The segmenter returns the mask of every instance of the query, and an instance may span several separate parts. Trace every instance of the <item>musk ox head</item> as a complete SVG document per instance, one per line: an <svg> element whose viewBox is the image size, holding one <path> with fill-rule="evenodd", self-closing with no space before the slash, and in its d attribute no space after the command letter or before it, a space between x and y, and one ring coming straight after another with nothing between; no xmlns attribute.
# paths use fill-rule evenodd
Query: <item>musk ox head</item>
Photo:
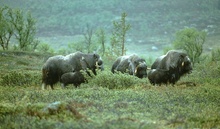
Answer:
<svg viewBox="0 0 220 129"><path fill-rule="evenodd" d="M133 64L134 66L134 75L138 77L138 78L142 78L147 77L147 68L146 61L143 59L139 59L135 60Z"/></svg>
<svg viewBox="0 0 220 129"><path fill-rule="evenodd" d="M97 54L90 54L89 56L85 55L87 56L82 56L81 60L80 58L80 64L81 62L82 69L88 69L86 68L93 69L99 69L104 70L102 58Z"/></svg>
<svg viewBox="0 0 220 129"><path fill-rule="evenodd" d="M127 73L126 72L130 74L131 75L132 75L136 76L140 78L147 77L147 68L146 61L138 56L134 54L132 55L126 56L122 56L118 57L112 66L111 72L112 71L114 74L114 71L119 71L123 73Z"/></svg>
<svg viewBox="0 0 220 129"><path fill-rule="evenodd" d="M104 70L102 58L97 54L92 55L94 56L95 61L95 65L97 69L99 69Z"/></svg>

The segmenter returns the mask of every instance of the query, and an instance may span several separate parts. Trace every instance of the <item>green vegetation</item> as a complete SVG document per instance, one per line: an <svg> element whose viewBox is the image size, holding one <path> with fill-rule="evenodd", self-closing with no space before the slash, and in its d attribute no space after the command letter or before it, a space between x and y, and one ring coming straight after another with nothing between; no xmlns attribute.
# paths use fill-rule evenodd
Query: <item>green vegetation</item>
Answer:
<svg viewBox="0 0 220 129"><path fill-rule="evenodd" d="M212 61L218 62L219 60L220 62L220 55L219 57L220 53L220 48L215 48L217 49L212 50L211 55L212 59L211 57Z"/></svg>
<svg viewBox="0 0 220 129"><path fill-rule="evenodd" d="M102 44L101 45L101 49L102 57L104 57L106 50L106 35L104 29L98 29L96 33L98 43Z"/></svg>
<svg viewBox="0 0 220 129"><path fill-rule="evenodd" d="M190 58L193 64L200 62L200 59L199 59L203 51L203 44L205 43L206 37L206 32L202 31L199 31L194 28L185 28L185 29L178 31L176 34L175 40L173 42L174 49L181 49L186 51Z"/></svg>
<svg viewBox="0 0 220 129"><path fill-rule="evenodd" d="M91 52L92 41L93 31L95 31L91 28L93 27L90 27L87 23L86 28L86 32L84 33L85 43L85 48L87 51L87 53L91 53L92 51Z"/></svg>
<svg viewBox="0 0 220 129"><path fill-rule="evenodd" d="M13 26L10 24L9 23L6 18L8 14L9 8L5 6L5 7L0 8L0 44L3 50L8 50L9 42L13 34Z"/></svg>
<svg viewBox="0 0 220 129"><path fill-rule="evenodd" d="M130 29L131 25L126 23L126 19L125 19L127 15L125 12L121 14L121 18L120 21L116 22L118 21L113 21L114 29L112 33L111 42L111 49L110 47L112 54L112 55L121 56L127 55L126 54L125 41L126 37L125 37L128 30Z"/></svg>
<svg viewBox="0 0 220 129"><path fill-rule="evenodd" d="M18 9L13 9L6 6L2 7L0 7L0 26L1 30L0 37L0 43L3 50L8 50L9 48L9 43L12 37L13 38L14 37L15 38L17 42L16 43L18 44L14 44L14 49L22 50L24 51L31 50L35 50L39 42L35 38L36 30L35 23L36 23L29 11L25 16L25 14L22 10Z"/></svg>
<svg viewBox="0 0 220 129"><path fill-rule="evenodd" d="M89 83L82 84L79 88L69 85L66 89L62 89L59 83L55 86L55 90L41 90L41 68L44 62L50 55L26 52L22 52L0 51L0 57L1 63L0 68L2 72L0 74L0 119L1 123L0 128L51 128L132 128L130 129L142 128L220 128L220 104L220 89L219 85L220 81L220 65L218 60L212 61L212 55L208 55L205 61L200 64L196 64L193 73L184 77L174 86L169 85L153 86L148 82L147 78L141 79L125 74L112 74L110 71L110 65L105 66L105 72L98 71L98 75L88 79ZM107 64L111 64L107 57L103 59Z"/></svg>

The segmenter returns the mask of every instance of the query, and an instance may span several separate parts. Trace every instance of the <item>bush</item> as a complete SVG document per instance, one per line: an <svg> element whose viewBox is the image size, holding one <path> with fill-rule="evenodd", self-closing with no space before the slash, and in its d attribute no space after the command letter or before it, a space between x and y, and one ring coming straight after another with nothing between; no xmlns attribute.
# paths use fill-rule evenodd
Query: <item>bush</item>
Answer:
<svg viewBox="0 0 220 129"><path fill-rule="evenodd" d="M194 66L192 74L189 75L189 78L190 80L204 85L205 84L207 83L213 85L219 86L220 81L219 77L220 79L220 61L212 61L212 57L210 56L206 56L206 57L202 62L202 63L197 64ZM201 57L203 57L202 55Z"/></svg>
<svg viewBox="0 0 220 129"><path fill-rule="evenodd" d="M42 43L38 45L37 50L40 52L47 53L51 53L49 52L53 53L53 51L51 47L49 47L51 46L46 43Z"/></svg>
<svg viewBox="0 0 220 129"><path fill-rule="evenodd" d="M106 71L99 72L98 75L93 77L94 78L89 78L89 82L88 85L90 86L94 86L105 87L111 89L125 89L131 87L148 83L147 80L147 78L143 79L140 79L134 76L132 76L128 74L123 74L119 72L114 74L111 72L106 70Z"/></svg>
<svg viewBox="0 0 220 129"><path fill-rule="evenodd" d="M176 33L176 37L174 41L173 40L173 45L175 49L181 49L185 50L188 54L190 58L192 60L193 66L196 62L197 64L200 60L199 58L203 51L203 45L205 42L206 36L206 32L202 31L199 31L194 28L186 28L182 30L181 30Z"/></svg>
<svg viewBox="0 0 220 129"><path fill-rule="evenodd" d="M39 41L35 39L36 29L36 25L35 27L36 22L34 18L32 16L30 12L26 13L19 9L13 9L6 6L2 7L0 7L0 44L3 49L4 50L8 50L9 46L9 43L12 38L16 39L17 44L13 47L17 50L18 49L25 51L29 50L30 51L35 50L37 46L39 43Z"/></svg>
<svg viewBox="0 0 220 129"><path fill-rule="evenodd" d="M214 61L220 61L220 48L218 48L213 50L212 49L211 56L211 60Z"/></svg>
<svg viewBox="0 0 220 129"><path fill-rule="evenodd" d="M38 85L40 81L41 75L38 71L37 73L35 72L27 72L25 73L16 71L12 71L10 72L5 74L1 77L0 84L3 86L25 86L34 85Z"/></svg>

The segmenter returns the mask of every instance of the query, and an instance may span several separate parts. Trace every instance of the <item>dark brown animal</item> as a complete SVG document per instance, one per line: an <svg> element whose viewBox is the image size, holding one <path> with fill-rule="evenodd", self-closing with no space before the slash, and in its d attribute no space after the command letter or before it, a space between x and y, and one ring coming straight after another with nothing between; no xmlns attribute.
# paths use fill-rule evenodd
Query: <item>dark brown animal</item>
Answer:
<svg viewBox="0 0 220 129"><path fill-rule="evenodd" d="M47 60L43 66L42 71L42 89L45 89L47 85L50 85L51 89L53 89L53 85L58 82L59 82L62 75L69 72L78 72L81 70L89 69L90 70L96 75L96 69L100 69L103 70L103 62L101 58L98 54L87 54L80 52L76 52L65 56L59 55L51 57Z"/></svg>
<svg viewBox="0 0 220 129"><path fill-rule="evenodd" d="M71 84L72 84L76 87L78 87L81 83L85 83L86 81L86 80L83 74L79 71L75 72L71 72L65 73L61 76L61 81L60 82L62 83L62 87L66 87L66 85Z"/></svg>
<svg viewBox="0 0 220 129"><path fill-rule="evenodd" d="M148 73L148 78L151 84L156 85L154 84L159 84L159 85L163 84L167 84L169 82L170 74L168 70L158 69L151 69Z"/></svg>
<svg viewBox="0 0 220 129"><path fill-rule="evenodd" d="M115 73L115 71L118 71L122 73L129 73L131 75L137 76L138 78L142 78L147 77L147 68L146 61L138 56L134 54L133 55L127 56L122 56L118 57L114 63L113 64L111 69L112 73Z"/></svg>
<svg viewBox="0 0 220 129"><path fill-rule="evenodd" d="M171 50L167 52L166 55L163 55L157 58L153 64L152 63L151 69L156 69L156 72L153 74L160 74L158 75L154 75L155 77L155 79L152 78L154 77L151 77L151 80L149 79L151 82L152 79L155 80L159 79L157 77L158 76L160 76L161 79L159 80L163 80L162 82L160 81L156 81L158 85L159 84L164 83L169 83L167 82L174 84L180 79L180 77L184 75L184 74L191 73L192 69L192 65L191 61L186 53L178 50ZM165 73L162 72L164 71Z"/></svg>

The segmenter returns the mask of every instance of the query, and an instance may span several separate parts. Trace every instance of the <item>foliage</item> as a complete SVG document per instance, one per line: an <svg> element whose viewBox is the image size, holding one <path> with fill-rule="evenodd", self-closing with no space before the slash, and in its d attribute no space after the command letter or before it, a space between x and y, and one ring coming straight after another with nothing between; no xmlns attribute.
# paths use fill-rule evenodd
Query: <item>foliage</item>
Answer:
<svg viewBox="0 0 220 129"><path fill-rule="evenodd" d="M99 31L98 29L96 33L98 42L99 43L101 44L101 49L102 57L104 57L106 46L105 45L106 39L106 35L104 29L99 29Z"/></svg>
<svg viewBox="0 0 220 129"><path fill-rule="evenodd" d="M13 9L6 6L5 6L0 9L0 18L1 22L0 27L1 25L0 42L1 46L3 49L4 50L8 50L9 43L12 36L16 37L15 38L18 42L18 47L19 49L24 51L31 50L35 50L39 42L39 41L35 39L36 30L35 26L36 22L34 18L32 16L30 12L28 12L25 16L25 14L22 10L18 9Z"/></svg>
<svg viewBox="0 0 220 129"><path fill-rule="evenodd" d="M41 79L41 74L38 72L24 72L26 73L15 71L11 71L8 73L4 74L1 78L0 84L6 86L26 86L35 85L39 84L39 83Z"/></svg>
<svg viewBox="0 0 220 129"><path fill-rule="evenodd" d="M220 61L220 48L217 48L211 51L211 60L214 61Z"/></svg>
<svg viewBox="0 0 220 129"><path fill-rule="evenodd" d="M84 33L85 43L85 47L87 51L87 53L91 53L92 38L93 34L93 30L91 26L90 27L88 23L86 26L86 32Z"/></svg>
<svg viewBox="0 0 220 129"><path fill-rule="evenodd" d="M189 75L187 75L188 77L187 81L197 83L195 84L203 85L207 83L208 85L219 86L220 80L220 62L218 61L213 61L211 56L209 55L203 55L200 57L204 59L203 60L202 63L196 64L193 69L193 72Z"/></svg>
<svg viewBox="0 0 220 129"><path fill-rule="evenodd" d="M126 19L124 19L128 16L127 15L125 12L121 14L121 18L120 21L116 22L118 21L113 21L114 28L112 33L111 42L111 48L113 55L122 56L126 54L125 41L127 31L130 29L131 25L126 23Z"/></svg>
<svg viewBox="0 0 220 129"><path fill-rule="evenodd" d="M182 49L186 51L190 58L193 64L197 63L201 60L199 58L203 51L203 45L205 42L206 36L206 32L202 31L199 31L194 28L185 28L185 29L178 31L176 34L175 40L173 41L173 45L175 49Z"/></svg>
<svg viewBox="0 0 220 129"><path fill-rule="evenodd" d="M14 28L14 33L15 37L17 40L19 44L19 49L24 51L31 50L35 50L39 42L40 41L35 40L36 28L35 26L36 22L34 18L32 16L30 12L29 12L25 15L22 10L17 9L13 10L12 9L9 11L9 15L11 20L9 21Z"/></svg>
<svg viewBox="0 0 220 129"><path fill-rule="evenodd" d="M0 44L3 50L8 50L9 46L9 42L14 32L14 28L13 27L8 20L9 13L8 13L10 9L9 7L5 6L4 7L0 7Z"/></svg>
<svg viewBox="0 0 220 129"><path fill-rule="evenodd" d="M93 86L97 87L102 87L112 89L124 89L135 86L136 85L141 85L145 83L145 84L147 83L147 79L140 79L136 77L132 76L128 74L123 74L119 72L115 74L109 71L111 70L107 70L105 71L98 71L98 75L91 78L87 78L89 87Z"/></svg>
<svg viewBox="0 0 220 129"><path fill-rule="evenodd" d="M49 47L51 46L46 43L42 43L37 46L37 51L45 53L50 53L48 52L54 53L51 51L53 51L51 47Z"/></svg>

